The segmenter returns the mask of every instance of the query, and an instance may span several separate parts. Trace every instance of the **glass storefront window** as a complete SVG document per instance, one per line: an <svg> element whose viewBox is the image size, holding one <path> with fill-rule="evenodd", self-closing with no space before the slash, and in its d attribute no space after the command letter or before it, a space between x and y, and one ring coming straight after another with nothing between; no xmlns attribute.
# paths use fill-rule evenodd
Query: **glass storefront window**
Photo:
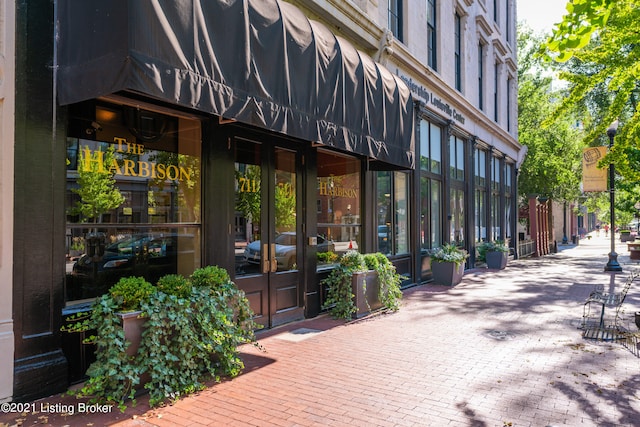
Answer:
<svg viewBox="0 0 640 427"><path fill-rule="evenodd" d="M125 105L91 102L71 106L67 142L67 187L66 191L67 241L66 298L68 302L91 299L103 294L122 277L141 276L154 283L165 274L190 274L200 266L201 190L200 120L143 110Z"/></svg>
<svg viewBox="0 0 640 427"><path fill-rule="evenodd" d="M487 155L486 151L481 150L476 148L475 164L476 162L475 169L475 185L481 187L486 187L486 155Z"/></svg>
<svg viewBox="0 0 640 427"><path fill-rule="evenodd" d="M408 174L403 172L394 172L394 196L395 224L396 230L395 237L394 254L405 254L409 253L409 240L408 236L409 224L409 185Z"/></svg>
<svg viewBox="0 0 640 427"><path fill-rule="evenodd" d="M273 261L277 264L270 266L276 271L290 271L298 269L297 209L296 189L297 183L295 152L278 148L274 150L274 169L262 163L264 147L260 144L236 138L235 147L235 236L234 242L235 260L235 277L265 273L265 262ZM269 253L270 243L273 243L273 253ZM274 211L271 215L269 207L272 203Z"/></svg>
<svg viewBox="0 0 640 427"><path fill-rule="evenodd" d="M498 240L502 240L501 233L501 226L500 203L500 194L492 194L491 199L491 204L492 226L492 233L491 239L494 241Z"/></svg>
<svg viewBox="0 0 640 427"><path fill-rule="evenodd" d="M409 246L408 229L409 225L408 180L408 174L401 172L378 172L377 177L377 221L378 251L388 255L394 255L405 254L409 252Z"/></svg>
<svg viewBox="0 0 640 427"><path fill-rule="evenodd" d="M420 160L421 170L428 171L438 174L441 172L441 128L438 126L425 120L420 120L420 148L421 156Z"/></svg>
<svg viewBox="0 0 640 427"><path fill-rule="evenodd" d="M512 186L512 172L513 164L506 164L505 167L505 231L506 239L509 240L511 239L512 227L512 200L511 196Z"/></svg>
<svg viewBox="0 0 640 427"><path fill-rule="evenodd" d="M464 178L465 165L464 160L464 142L461 138L451 135L449 142L449 151L450 159L449 157L450 169L450 177L453 179L462 181Z"/></svg>
<svg viewBox="0 0 640 427"><path fill-rule="evenodd" d="M441 189L442 185L440 181L431 180L431 249L439 246L443 243L442 234L442 216L441 218L442 193Z"/></svg>
<svg viewBox="0 0 640 427"><path fill-rule="evenodd" d="M450 192L450 210L451 214L450 229L450 242L455 244L458 246L465 246L465 233L464 210L465 206L464 191L461 189L452 188Z"/></svg>
<svg viewBox="0 0 640 427"><path fill-rule="evenodd" d="M385 171L377 173L377 251L386 254L391 254L392 250L392 241L393 237L392 232L393 228L392 221L392 216L393 208L391 202L391 189L392 185L391 178L391 172Z"/></svg>
<svg viewBox="0 0 640 427"><path fill-rule="evenodd" d="M437 247L442 244L442 237L441 232L442 228L441 215L441 185L440 181L435 180L424 177L421 177L421 210L420 247L423 249L429 249Z"/></svg>
<svg viewBox="0 0 640 427"><path fill-rule="evenodd" d="M337 262L337 258L349 250L359 250L361 242L361 217L360 213L361 201L361 165L358 159L333 153L327 151L319 150L317 159L318 169L317 185L318 239L318 268L324 268Z"/></svg>
<svg viewBox="0 0 640 427"><path fill-rule="evenodd" d="M475 195L476 199L475 201L476 205L475 207L476 237L476 241L481 242L486 241L487 237L486 210L486 192L479 188L475 190Z"/></svg>
<svg viewBox="0 0 640 427"><path fill-rule="evenodd" d="M474 183L475 185L475 228L476 226L475 239L478 243L487 240L487 221L486 200L487 188L486 190L487 180L486 166L487 156L487 152L480 149L476 148L475 153Z"/></svg>

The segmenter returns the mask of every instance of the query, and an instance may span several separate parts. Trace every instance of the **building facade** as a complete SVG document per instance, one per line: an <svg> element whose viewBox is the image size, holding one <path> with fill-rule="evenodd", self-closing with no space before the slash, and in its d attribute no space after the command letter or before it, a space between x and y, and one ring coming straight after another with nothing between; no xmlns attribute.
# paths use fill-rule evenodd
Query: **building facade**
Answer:
<svg viewBox="0 0 640 427"><path fill-rule="evenodd" d="M507 240L516 248L517 167L524 153L517 141L515 0L405 1L352 0L298 1L265 0L148 2L58 1L2 2L2 153L2 214L0 341L13 351L0 355L0 400L28 400L63 390L71 383L81 381L93 354L78 338L59 332L68 316L85 309L121 277L135 275L154 281L166 274L188 274L204 265L224 266L247 295L259 322L268 327L320 314L325 292L321 284L339 255L349 250L385 253L405 277L405 286L430 281L429 249L450 241L470 251L469 267L475 266L475 243L484 240Z"/></svg>

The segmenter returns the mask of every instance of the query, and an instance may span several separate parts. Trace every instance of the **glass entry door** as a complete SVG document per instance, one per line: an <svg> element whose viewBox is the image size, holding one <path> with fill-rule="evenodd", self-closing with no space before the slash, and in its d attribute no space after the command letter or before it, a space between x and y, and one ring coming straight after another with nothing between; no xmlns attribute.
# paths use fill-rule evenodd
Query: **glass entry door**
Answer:
<svg viewBox="0 0 640 427"><path fill-rule="evenodd" d="M297 170L298 156L295 151L247 140L236 138L234 142L235 154L235 282L246 294L256 315L256 321L270 327L303 317L302 285L299 272L302 259L302 244L298 224L298 210L299 196Z"/></svg>

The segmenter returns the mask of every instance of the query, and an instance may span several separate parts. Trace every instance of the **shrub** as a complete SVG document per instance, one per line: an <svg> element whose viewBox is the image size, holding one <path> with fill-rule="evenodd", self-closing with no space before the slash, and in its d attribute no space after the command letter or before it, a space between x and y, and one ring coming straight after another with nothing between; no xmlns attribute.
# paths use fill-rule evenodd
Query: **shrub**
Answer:
<svg viewBox="0 0 640 427"><path fill-rule="evenodd" d="M164 276L159 279L157 285L157 289L162 292L169 295L174 295L179 298L188 298L191 293L192 288L192 284L188 279L181 275L177 274L170 274Z"/></svg>
<svg viewBox="0 0 640 427"><path fill-rule="evenodd" d="M209 266L201 268L195 270L190 277L190 281L194 287L207 287L213 289L223 286L226 286L231 280L227 271L221 267L215 266Z"/></svg>
<svg viewBox="0 0 640 427"><path fill-rule="evenodd" d="M111 297L118 307L118 311L127 312L140 310L141 302L149 297L156 289L152 284L148 282L142 277L125 277L120 279L117 283L110 288L108 292Z"/></svg>
<svg viewBox="0 0 640 427"><path fill-rule="evenodd" d="M333 263L337 261L338 260L338 256L335 252L329 251L325 252L318 252L317 254L317 258L319 262L324 263Z"/></svg>

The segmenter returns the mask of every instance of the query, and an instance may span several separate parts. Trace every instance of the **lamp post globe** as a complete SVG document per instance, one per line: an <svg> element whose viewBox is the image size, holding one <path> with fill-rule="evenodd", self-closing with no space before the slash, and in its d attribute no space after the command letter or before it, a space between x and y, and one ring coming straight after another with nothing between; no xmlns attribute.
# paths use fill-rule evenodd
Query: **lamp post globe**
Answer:
<svg viewBox="0 0 640 427"><path fill-rule="evenodd" d="M614 163L609 163L609 184L610 206L610 227L611 231L610 236L610 252L608 255L608 261L603 271L616 272L621 272L622 268L617 259L618 255L615 250L615 179L615 172ZM609 127L606 132L609 139L609 152L613 146L615 136L617 132L619 122L616 119Z"/></svg>

